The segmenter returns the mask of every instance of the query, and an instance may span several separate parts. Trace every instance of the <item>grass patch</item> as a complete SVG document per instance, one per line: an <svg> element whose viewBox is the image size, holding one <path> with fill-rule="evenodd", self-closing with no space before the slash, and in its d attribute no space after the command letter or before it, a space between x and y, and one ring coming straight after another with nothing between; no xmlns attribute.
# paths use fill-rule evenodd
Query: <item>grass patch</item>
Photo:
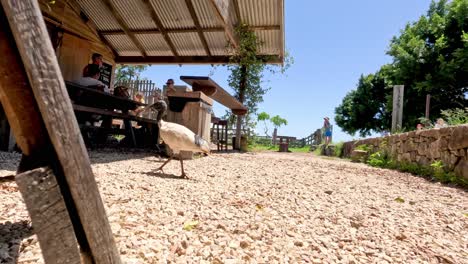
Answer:
<svg viewBox="0 0 468 264"><path fill-rule="evenodd" d="M248 151L254 152L271 151L279 151L279 146L267 145L266 145L253 144L248 146Z"/></svg>
<svg viewBox="0 0 468 264"><path fill-rule="evenodd" d="M248 151L254 152L271 151L279 151L279 145L274 146L272 145L250 144L248 148ZM301 148L297 147L289 147L289 151L291 152L304 153L308 153L310 149L309 145Z"/></svg>
<svg viewBox="0 0 468 264"><path fill-rule="evenodd" d="M453 184L464 188L468 188L468 180L462 177L457 177L453 172L447 171L445 165L440 161L436 161L431 164L432 165L426 166L415 163L407 162L399 162L395 161L389 157L388 153L384 151L378 151L370 155L366 163L374 167L384 168L397 170L403 172L407 172L417 176L421 176L425 178L437 181L442 183Z"/></svg>
<svg viewBox="0 0 468 264"><path fill-rule="evenodd" d="M297 147L292 148L292 147L288 149L292 152L305 153L309 153L310 149L310 146L305 146L301 148Z"/></svg>

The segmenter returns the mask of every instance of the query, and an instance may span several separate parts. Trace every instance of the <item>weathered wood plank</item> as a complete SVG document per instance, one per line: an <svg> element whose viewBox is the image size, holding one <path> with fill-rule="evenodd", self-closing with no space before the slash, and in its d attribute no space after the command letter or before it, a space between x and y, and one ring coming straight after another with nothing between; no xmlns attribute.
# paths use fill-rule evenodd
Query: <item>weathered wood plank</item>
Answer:
<svg viewBox="0 0 468 264"><path fill-rule="evenodd" d="M27 75L46 128L53 145L65 177L84 230L95 263L122 263L116 246L94 176L91 169L89 158L78 127L68 95L48 33L40 10L37 1L31 0L14 1L10 0L0 0L14 37ZM33 128L31 133L37 133ZM30 138L37 138L33 134Z"/></svg>
<svg viewBox="0 0 468 264"><path fill-rule="evenodd" d="M18 60L19 56L18 51L12 48L15 44L14 40L10 38L11 34L6 18L0 9L0 53L2 58L0 60L0 101L3 107L11 128L13 130L18 145L25 155L29 155L35 151L44 147L46 143L47 133L43 124L37 114L39 111L32 92L29 87L25 72L20 60Z"/></svg>
<svg viewBox="0 0 468 264"><path fill-rule="evenodd" d="M114 117L114 118L141 122L145 123L156 124L157 124L157 121L153 119L150 119L133 115L121 113L116 112L102 109L79 105L74 104L73 107L75 111L91 113L97 114Z"/></svg>
<svg viewBox="0 0 468 264"><path fill-rule="evenodd" d="M66 206L55 177L50 168L40 168L17 175L15 179L25 203L32 221L32 225L40 245L45 263L50 264L55 263L59 264L66 263L81 263L80 255L78 245L70 218Z"/></svg>

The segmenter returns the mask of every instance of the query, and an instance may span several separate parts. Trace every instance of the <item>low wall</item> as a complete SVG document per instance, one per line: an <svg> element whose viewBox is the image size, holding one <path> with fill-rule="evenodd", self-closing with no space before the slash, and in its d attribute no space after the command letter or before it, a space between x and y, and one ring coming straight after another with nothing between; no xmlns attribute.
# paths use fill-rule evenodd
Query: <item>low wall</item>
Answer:
<svg viewBox="0 0 468 264"><path fill-rule="evenodd" d="M442 161L448 170L455 172L456 175L468 178L468 124L466 125L456 126L438 129L415 131L378 138L373 138L347 142L343 145L343 157L349 157L355 147L365 144L373 147L375 152L381 148L386 147L394 159L400 162L405 162L416 163L422 165L429 165L436 161Z"/></svg>

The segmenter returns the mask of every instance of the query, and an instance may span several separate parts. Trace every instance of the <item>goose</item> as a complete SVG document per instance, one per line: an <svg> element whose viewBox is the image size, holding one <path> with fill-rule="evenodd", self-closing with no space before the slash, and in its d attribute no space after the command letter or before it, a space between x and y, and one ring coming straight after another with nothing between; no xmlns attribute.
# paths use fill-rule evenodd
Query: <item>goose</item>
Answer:
<svg viewBox="0 0 468 264"><path fill-rule="evenodd" d="M162 120L162 118L165 114L167 110L167 105L165 101L161 100L147 107L157 111L157 118L159 129L159 133L161 138L164 142L172 151L172 153L169 157L156 171L163 171L164 166L168 164L175 156L179 156L182 174L181 175L182 178L188 178L184 171L183 160L180 156L180 151L188 151L208 154L210 151L210 147L209 143L186 127L182 125Z"/></svg>

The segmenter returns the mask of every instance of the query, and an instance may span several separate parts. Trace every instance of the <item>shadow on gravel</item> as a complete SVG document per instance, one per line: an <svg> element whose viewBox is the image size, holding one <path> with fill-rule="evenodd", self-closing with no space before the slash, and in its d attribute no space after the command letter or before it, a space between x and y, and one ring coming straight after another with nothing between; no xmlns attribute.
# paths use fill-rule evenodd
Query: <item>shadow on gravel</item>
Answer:
<svg viewBox="0 0 468 264"><path fill-rule="evenodd" d="M21 248L21 243L23 239L29 237L33 235L33 231L31 226L28 221L22 221L13 223L10 222L0 223L0 263L17 263L20 253L25 248Z"/></svg>

